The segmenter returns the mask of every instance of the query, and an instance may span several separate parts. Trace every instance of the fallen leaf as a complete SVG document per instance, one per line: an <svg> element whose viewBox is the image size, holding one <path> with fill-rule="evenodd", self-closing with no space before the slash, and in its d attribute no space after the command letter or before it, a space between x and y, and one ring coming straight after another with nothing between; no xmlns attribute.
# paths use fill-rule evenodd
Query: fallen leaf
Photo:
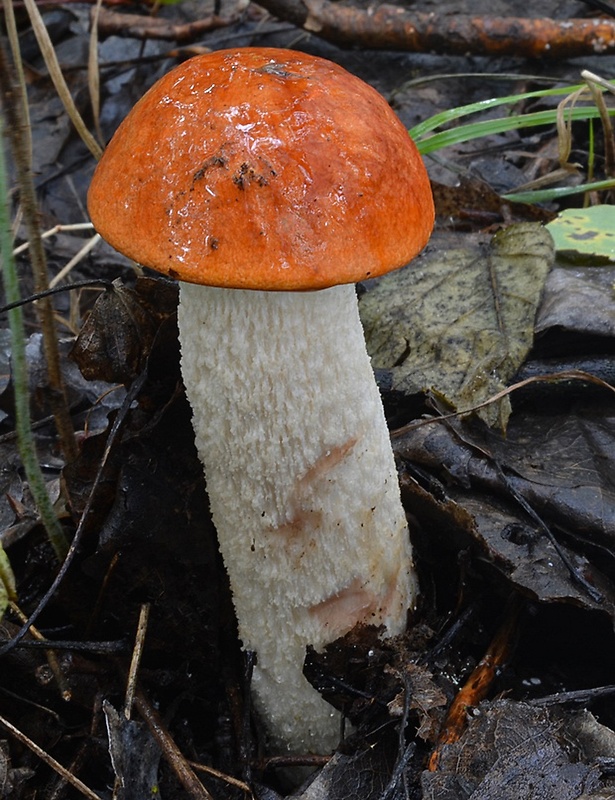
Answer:
<svg viewBox="0 0 615 800"><path fill-rule="evenodd" d="M143 368L162 320L174 313L177 303L177 287L161 280L142 278L137 281L134 289L125 285L118 279L99 298L84 324L74 345L71 355L84 377L116 383L130 383Z"/></svg>
<svg viewBox="0 0 615 800"><path fill-rule="evenodd" d="M133 798L155 798L159 795L158 770L161 755L159 747L145 723L128 719L122 714L118 713L109 702L103 701L103 709L107 728L109 752L113 768L118 784L117 796L121 800L129 800Z"/></svg>
<svg viewBox="0 0 615 800"><path fill-rule="evenodd" d="M568 730L569 721L589 712L563 712L559 709L544 709L507 700L480 703L470 720L466 732L456 744L444 746L437 771L422 773L423 800L494 800L576 800L581 795L590 797L604 788L599 769L591 759L583 757L582 740L571 742ZM612 752L605 751L602 756L612 758Z"/></svg>
<svg viewBox="0 0 615 800"><path fill-rule="evenodd" d="M359 798L363 800L380 800L390 780L395 753L390 746L391 742L384 738L372 747L367 745L358 752L351 755L336 753L305 790L298 794L292 796L293 800L348 800L348 798Z"/></svg>
<svg viewBox="0 0 615 800"><path fill-rule="evenodd" d="M5 798L16 798L21 796L22 784L35 774L33 769L27 768L14 768L12 767L8 744L4 739L0 743L0 797Z"/></svg>
<svg viewBox="0 0 615 800"><path fill-rule="evenodd" d="M436 683L430 669L412 660L404 660L398 667L399 671L403 676L405 687L388 705L388 709L391 716L403 717L404 709L407 702L408 710L415 712L418 719L418 725L416 735L426 741L435 741L441 721L442 710L447 705L447 698L444 692Z"/></svg>
<svg viewBox="0 0 615 800"><path fill-rule="evenodd" d="M464 239L465 245L453 249L433 248L411 267L386 276L361 299L360 307L368 348L375 368L388 369L392 375L392 390L406 394L430 391L442 397L455 409L469 410L503 389L524 360L532 344L535 314L553 257L552 239L544 227L533 223L521 223L500 232L489 242ZM480 414L490 425L505 426L511 410L507 399L481 410Z"/></svg>
<svg viewBox="0 0 615 800"><path fill-rule="evenodd" d="M543 300L536 321L536 333L542 335L551 330L554 338L561 337L562 331L573 335L615 337L615 266L611 265L584 267L558 264L550 273L546 282ZM576 347L580 344L577 338Z"/></svg>
<svg viewBox="0 0 615 800"><path fill-rule="evenodd" d="M529 592L541 602L569 602L586 609L603 611L615 621L615 591L612 582L613 521L615 517L615 496L609 482L613 457L612 403L602 408L594 406L571 415L514 414L505 439L495 431L481 431L478 426L433 424L420 426L393 440L397 454L436 476L446 487L446 496L438 497L406 479L402 484L410 506L425 528L445 531L450 546L459 550L471 541L479 548L481 559L495 568L525 594ZM538 520L554 531L556 546ZM533 520L527 514L528 507L537 515Z"/></svg>
<svg viewBox="0 0 615 800"><path fill-rule="evenodd" d="M437 217L442 220L448 227L452 227L456 230L475 230L486 225L515 221L535 221L546 222L552 220L554 215L540 206L524 203L514 203L505 199L486 182L475 176L461 175L457 185L452 186L432 181L432 187Z"/></svg>

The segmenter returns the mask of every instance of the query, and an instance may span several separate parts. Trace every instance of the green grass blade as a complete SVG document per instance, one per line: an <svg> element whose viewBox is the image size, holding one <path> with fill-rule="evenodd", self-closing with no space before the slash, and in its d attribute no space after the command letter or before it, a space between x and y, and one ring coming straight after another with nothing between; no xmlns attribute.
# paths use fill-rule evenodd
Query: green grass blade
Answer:
<svg viewBox="0 0 615 800"><path fill-rule="evenodd" d="M440 112L419 123L409 130L411 138L416 142L432 131L441 126L458 121L462 117L481 112L503 105L515 104L522 100L555 96L566 96L582 88L585 84L576 84L571 86L540 90L506 96L499 98L492 98ZM615 87L615 80L611 82Z"/></svg>
<svg viewBox="0 0 615 800"><path fill-rule="evenodd" d="M525 203L530 204L541 203L553 201L566 196L592 191L603 191L615 188L615 179L598 181L567 187L555 187L550 189L538 190L529 190L525 192L514 192L503 195L503 199L513 202Z"/></svg>
<svg viewBox="0 0 615 800"><path fill-rule="evenodd" d="M501 117L494 119L483 120L433 134L415 142L420 153L425 155L449 146L482 137L517 129L550 125L555 124L557 117L557 109L551 109L517 116ZM599 110L594 106L577 106L566 111L567 118L574 121L593 119L599 117ZM615 109L611 109L609 114L615 117Z"/></svg>

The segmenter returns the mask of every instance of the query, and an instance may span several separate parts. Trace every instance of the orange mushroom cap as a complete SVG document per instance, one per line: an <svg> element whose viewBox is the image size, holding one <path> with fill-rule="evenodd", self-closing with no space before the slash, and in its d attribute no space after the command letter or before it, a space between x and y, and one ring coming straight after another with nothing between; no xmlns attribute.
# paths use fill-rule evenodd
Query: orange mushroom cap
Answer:
<svg viewBox="0 0 615 800"><path fill-rule="evenodd" d="M358 281L386 273L408 262L427 244L435 213L427 174L413 141L388 104L374 89L332 62L297 52L267 47L219 51L190 59L167 74L146 93L121 124L98 165L88 193L88 208L96 230L116 249L138 262L182 281L235 288L271 290L309 290Z"/></svg>

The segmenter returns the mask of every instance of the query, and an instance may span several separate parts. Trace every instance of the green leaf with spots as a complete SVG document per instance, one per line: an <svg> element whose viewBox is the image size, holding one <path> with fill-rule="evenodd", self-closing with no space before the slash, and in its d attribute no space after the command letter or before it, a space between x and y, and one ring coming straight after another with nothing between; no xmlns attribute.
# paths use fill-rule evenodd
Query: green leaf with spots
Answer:
<svg viewBox="0 0 615 800"><path fill-rule="evenodd" d="M609 205L598 205L583 209L569 209L564 211L554 220L547 225L558 251L570 251L615 260L615 206Z"/></svg>
<svg viewBox="0 0 615 800"><path fill-rule="evenodd" d="M450 238L434 238L428 251L410 267L384 277L362 297L359 306L373 367L389 371L392 390L409 395L431 390L459 410L470 410L503 389L524 361L533 341L534 319L554 253L552 237L540 224L524 223L503 230L490 240L484 237L478 240L467 235ZM505 399L478 412L490 424L505 428L510 411L509 401Z"/></svg>

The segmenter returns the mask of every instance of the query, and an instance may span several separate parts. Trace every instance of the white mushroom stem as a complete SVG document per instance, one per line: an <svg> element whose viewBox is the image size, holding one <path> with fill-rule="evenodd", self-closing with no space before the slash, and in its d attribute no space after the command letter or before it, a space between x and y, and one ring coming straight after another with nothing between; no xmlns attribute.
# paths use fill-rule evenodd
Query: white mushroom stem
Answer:
<svg viewBox="0 0 615 800"><path fill-rule="evenodd" d="M354 286L346 285L315 292L268 292L220 289L182 283L179 316L183 376L192 410L197 447L204 466L213 517L230 582L243 646L258 655L253 684L254 699L275 743L295 752L327 752L335 746L339 733L339 716L301 674L307 644L319 650L360 623L383 625L389 636L403 631L416 591L408 534L385 417L365 346Z"/></svg>

